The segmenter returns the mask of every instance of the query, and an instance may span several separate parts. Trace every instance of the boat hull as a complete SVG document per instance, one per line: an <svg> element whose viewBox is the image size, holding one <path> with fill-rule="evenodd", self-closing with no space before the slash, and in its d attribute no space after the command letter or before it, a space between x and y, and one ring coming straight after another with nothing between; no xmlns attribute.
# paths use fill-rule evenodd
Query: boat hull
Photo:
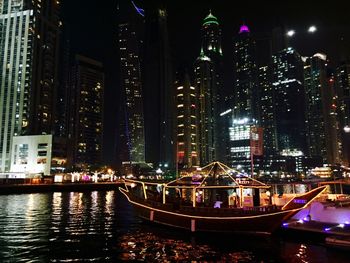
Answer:
<svg viewBox="0 0 350 263"><path fill-rule="evenodd" d="M146 202L135 200L124 190L122 191L134 208L137 214L145 220L155 223L183 229L193 232L224 232L258 234L270 234L281 226L282 222L286 221L300 210L300 209L285 211L278 210L271 212L252 213L251 211L242 211L238 213L241 215L227 215L224 209L220 208L217 209L209 208L210 212L197 211L197 209L189 208L187 212L185 211L171 209L167 209L166 205L162 206L159 202L157 206L151 205Z"/></svg>

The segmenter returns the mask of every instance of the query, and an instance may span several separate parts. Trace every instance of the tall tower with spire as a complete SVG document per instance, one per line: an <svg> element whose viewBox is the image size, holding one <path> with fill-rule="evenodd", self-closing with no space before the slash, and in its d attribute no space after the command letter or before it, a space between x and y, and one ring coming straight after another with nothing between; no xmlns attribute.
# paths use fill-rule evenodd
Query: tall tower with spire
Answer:
<svg viewBox="0 0 350 263"><path fill-rule="evenodd" d="M204 18L202 26L202 49L205 54L211 56L222 56L221 37L221 29L217 18L213 15L212 16L211 9L209 13L205 18Z"/></svg>
<svg viewBox="0 0 350 263"><path fill-rule="evenodd" d="M222 62L221 31L220 25L217 18L211 12L204 18L202 26L202 44L200 54L195 63L195 84L197 89L199 100L199 143L200 161L201 165L204 165L215 160L223 160L223 156L225 155L224 147L222 147L222 135L219 131L217 120L219 120L219 113L223 111L220 101L223 97Z"/></svg>

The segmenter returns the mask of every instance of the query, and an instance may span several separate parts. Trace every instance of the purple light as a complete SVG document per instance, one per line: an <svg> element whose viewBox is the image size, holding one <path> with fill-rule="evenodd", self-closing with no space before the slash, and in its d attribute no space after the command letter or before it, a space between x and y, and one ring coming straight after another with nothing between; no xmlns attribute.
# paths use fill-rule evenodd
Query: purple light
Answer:
<svg viewBox="0 0 350 263"><path fill-rule="evenodd" d="M282 225L285 227L289 226L288 225L288 223L283 223Z"/></svg>
<svg viewBox="0 0 350 263"><path fill-rule="evenodd" d="M250 31L248 27L249 26L243 25L240 27L240 29L239 33L245 33L243 32L249 33Z"/></svg>
<svg viewBox="0 0 350 263"><path fill-rule="evenodd" d="M325 228L324 231L328 231L332 228Z"/></svg>
<svg viewBox="0 0 350 263"><path fill-rule="evenodd" d="M132 3L132 4L137 12L138 13L142 16L144 17L145 16L144 11L144 9L137 7L135 3L133 2L135 1L131 1Z"/></svg>

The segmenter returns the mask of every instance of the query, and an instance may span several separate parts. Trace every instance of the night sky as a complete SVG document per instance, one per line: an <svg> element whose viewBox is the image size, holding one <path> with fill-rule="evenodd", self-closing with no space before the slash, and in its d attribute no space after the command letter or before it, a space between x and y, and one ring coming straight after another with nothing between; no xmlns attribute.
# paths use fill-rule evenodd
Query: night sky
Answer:
<svg viewBox="0 0 350 263"><path fill-rule="evenodd" d="M232 39L237 33L243 21L248 25L252 33L261 34L270 33L274 26L284 25L286 29L294 29L296 34L291 43L303 56L310 56L317 52L323 52L328 55L331 64L336 65L341 58L340 54L350 51L350 21L349 16L350 4L345 1L234 1L216 0L212 1L186 0L167 0L168 16L169 38L175 65L174 69L190 68L200 51L201 22L211 9L213 14L217 17L222 27L224 60L225 64L226 85L231 85L233 61ZM72 53L79 53L97 59L104 63L106 76L105 89L105 138L104 148L105 162L109 164L113 163L115 159L116 131L118 119L119 87L119 61L117 43L117 25L127 15L125 7L129 5L129 0L119 0L119 13L117 9L118 1L106 0L93 1L73 0L64 0L62 10L63 22L69 26L71 42ZM312 35L306 33L309 25L317 25L318 31ZM144 0L136 1L141 5Z"/></svg>

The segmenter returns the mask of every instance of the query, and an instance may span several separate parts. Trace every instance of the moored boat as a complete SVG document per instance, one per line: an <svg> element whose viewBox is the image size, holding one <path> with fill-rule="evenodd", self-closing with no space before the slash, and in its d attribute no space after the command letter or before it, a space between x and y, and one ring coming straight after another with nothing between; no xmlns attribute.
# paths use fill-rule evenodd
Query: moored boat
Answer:
<svg viewBox="0 0 350 263"><path fill-rule="evenodd" d="M277 206L271 203L270 186L252 178L241 174L218 162L214 162L189 175L183 176L173 181L165 183L125 179L125 188L119 188L133 206L140 217L153 222L189 230L193 232L234 232L260 234L268 234L280 227L282 223L307 206L325 190L325 186L319 187L301 195L296 196L283 206Z"/></svg>

